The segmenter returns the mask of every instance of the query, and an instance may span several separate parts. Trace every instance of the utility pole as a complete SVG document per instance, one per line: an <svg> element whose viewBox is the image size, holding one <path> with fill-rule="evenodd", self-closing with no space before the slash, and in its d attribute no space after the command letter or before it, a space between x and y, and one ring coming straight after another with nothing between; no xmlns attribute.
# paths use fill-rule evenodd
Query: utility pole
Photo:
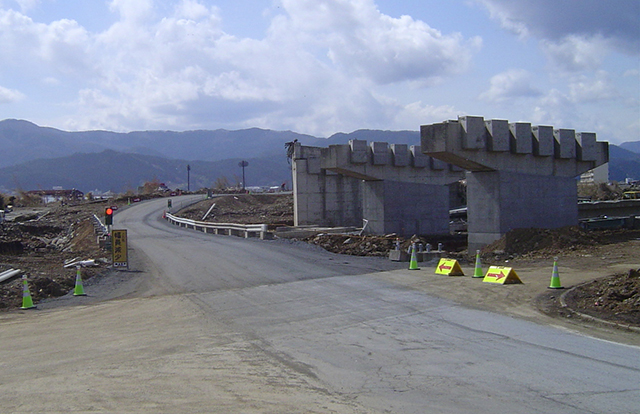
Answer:
<svg viewBox="0 0 640 414"><path fill-rule="evenodd" d="M187 165L187 175L188 187L187 191L190 192L190 169L191 171L190 165Z"/></svg>
<svg viewBox="0 0 640 414"><path fill-rule="evenodd" d="M250 164L246 161L244 160L238 163L240 164L238 164L242 169L242 184L243 192L245 189L245 167L249 165Z"/></svg>

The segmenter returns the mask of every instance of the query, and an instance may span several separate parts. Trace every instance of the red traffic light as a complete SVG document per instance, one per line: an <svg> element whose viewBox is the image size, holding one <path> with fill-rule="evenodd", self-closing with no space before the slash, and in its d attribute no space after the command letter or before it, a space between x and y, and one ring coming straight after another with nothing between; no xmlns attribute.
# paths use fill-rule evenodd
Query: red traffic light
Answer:
<svg viewBox="0 0 640 414"><path fill-rule="evenodd" d="M113 213L113 209L111 208L106 208L105 210L105 214L108 215L112 215Z"/></svg>

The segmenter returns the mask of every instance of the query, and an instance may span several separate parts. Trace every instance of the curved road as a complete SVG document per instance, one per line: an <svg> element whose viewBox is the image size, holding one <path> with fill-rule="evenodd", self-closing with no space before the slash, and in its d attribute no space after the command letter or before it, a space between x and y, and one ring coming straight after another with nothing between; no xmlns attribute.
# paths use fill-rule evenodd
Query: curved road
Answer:
<svg viewBox="0 0 640 414"><path fill-rule="evenodd" d="M342 413L640 413L640 350L636 347L601 341L554 328L463 307L393 283L375 273L399 266L385 260L334 255L302 244L209 235L173 226L158 218L166 202L162 200L140 204L115 215L116 228L128 228L133 264L123 283L134 291L128 298L89 306L58 309L0 319L2 351L12 362L0 365L6 373L0 381L0 403L13 412L109 411L113 412ZM33 334L29 344L16 344L26 328ZM37 359L35 374L24 367ZM396 277L407 269L391 270ZM65 337L73 349L65 349Z"/></svg>

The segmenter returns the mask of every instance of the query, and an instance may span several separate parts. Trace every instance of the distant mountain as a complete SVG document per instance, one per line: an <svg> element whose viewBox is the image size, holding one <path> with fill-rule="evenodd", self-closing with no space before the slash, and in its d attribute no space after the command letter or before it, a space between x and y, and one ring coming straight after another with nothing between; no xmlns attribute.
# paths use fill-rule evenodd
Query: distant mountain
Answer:
<svg viewBox="0 0 640 414"><path fill-rule="evenodd" d="M609 179L613 181L623 182L627 178L638 180L640 179L640 154L614 145L609 145L609 152L610 157L609 168Z"/></svg>
<svg viewBox="0 0 640 414"><path fill-rule="evenodd" d="M28 121L0 120L0 191L46 189L59 186L87 191L95 190L120 192L131 189L155 178L173 188L186 188L186 164L191 166L191 188L211 187L217 178L225 176L232 184L241 181L242 172L237 163L243 159L250 162L246 170L246 186L278 185L286 181L290 187L291 175L283 144L296 139L306 145L321 146L346 143L353 139L420 145L420 131L397 131L359 130L349 133L337 133L328 138L320 138L288 131L273 131L254 128L235 131L220 130L175 132L167 131L150 131L123 133L103 131L68 132L38 126ZM610 144L610 180L623 181L627 178L640 179L640 154L632 151L640 146L640 142L626 142L620 147Z"/></svg>
<svg viewBox="0 0 640 414"><path fill-rule="evenodd" d="M640 141L635 141L631 142L626 142L620 145L621 148L640 154Z"/></svg>
<svg viewBox="0 0 640 414"><path fill-rule="evenodd" d="M60 158L33 160L15 166L0 168L0 192L7 192L11 189L33 190L38 189L52 189L55 185L68 189L75 188L85 192L96 190L103 191L125 192L130 189L134 190L145 182L156 179L171 188L187 189L187 165L191 167L189 184L192 190L213 187L218 178L226 177L230 185L242 182L242 171L238 164L241 158L216 161L192 161L169 159L141 154L123 153L109 150L98 153L80 154ZM245 158L250 163L245 169L246 186L275 186L286 182L291 189L291 171L285 153L277 157Z"/></svg>
<svg viewBox="0 0 640 414"><path fill-rule="evenodd" d="M166 131L139 131L127 133L120 133L105 131L68 132L36 125L28 121L8 119L0 122L0 167L9 166L36 159L64 157L77 153L91 153L100 152L107 149L119 152L150 155L172 159L215 161L232 158L250 158L284 154L284 143L296 140L306 145L317 146L345 143L352 139L366 139L370 141L380 141L419 144L420 137L418 131L383 131L361 130L348 134L341 133L333 135L328 139L286 131L276 131L254 128L233 131L223 130L205 130L180 132Z"/></svg>

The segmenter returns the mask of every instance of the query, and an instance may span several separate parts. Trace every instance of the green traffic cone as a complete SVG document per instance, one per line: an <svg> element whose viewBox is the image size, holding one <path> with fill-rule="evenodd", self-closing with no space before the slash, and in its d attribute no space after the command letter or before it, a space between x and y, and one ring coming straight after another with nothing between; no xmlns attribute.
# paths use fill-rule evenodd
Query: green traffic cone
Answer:
<svg viewBox="0 0 640 414"><path fill-rule="evenodd" d="M554 260L553 269L549 288L552 289L563 289L563 287L560 281L558 270L557 262L558 258L556 257Z"/></svg>
<svg viewBox="0 0 640 414"><path fill-rule="evenodd" d="M483 274L480 256L480 250L477 250L476 253L475 269L474 270L473 278L484 278L484 274Z"/></svg>
<svg viewBox="0 0 640 414"><path fill-rule="evenodd" d="M28 287L27 276L23 274L22 278L23 282L23 301L21 309L31 309L36 307L33 303L33 301Z"/></svg>
<svg viewBox="0 0 640 414"><path fill-rule="evenodd" d="M75 284L73 296L85 296L86 294L84 291L83 286L80 267L77 267L76 279Z"/></svg>
<svg viewBox="0 0 640 414"><path fill-rule="evenodd" d="M416 247L415 243L413 243L411 249L411 256L410 261L409 270L419 270L419 268L417 262Z"/></svg>

